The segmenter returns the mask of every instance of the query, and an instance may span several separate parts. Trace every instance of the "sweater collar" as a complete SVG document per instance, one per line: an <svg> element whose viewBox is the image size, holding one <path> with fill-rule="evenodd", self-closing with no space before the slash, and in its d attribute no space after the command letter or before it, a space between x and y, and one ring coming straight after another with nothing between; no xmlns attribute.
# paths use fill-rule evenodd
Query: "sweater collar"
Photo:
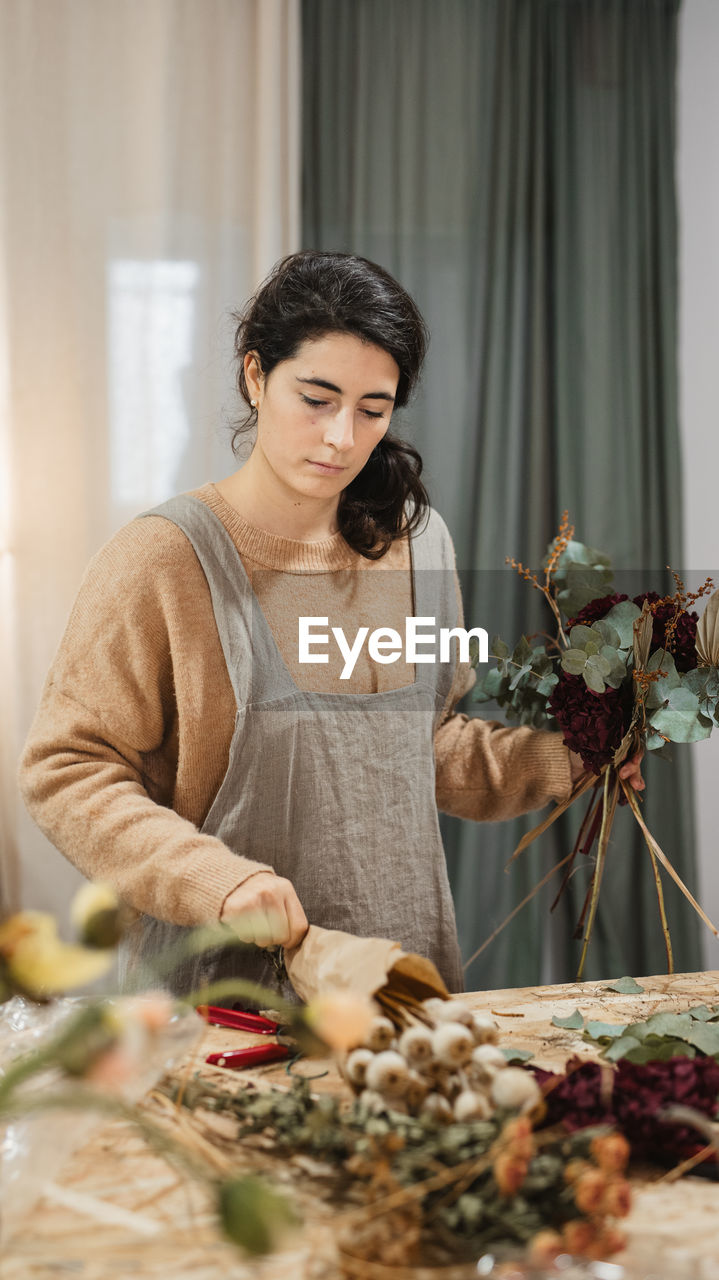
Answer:
<svg viewBox="0 0 719 1280"><path fill-rule="evenodd" d="M224 499L214 483L210 482L194 491L193 495L206 503L220 519L230 534L241 556L263 567L292 572L329 571L356 566L357 557L340 532L318 541L306 542L287 538L265 531L250 523Z"/></svg>

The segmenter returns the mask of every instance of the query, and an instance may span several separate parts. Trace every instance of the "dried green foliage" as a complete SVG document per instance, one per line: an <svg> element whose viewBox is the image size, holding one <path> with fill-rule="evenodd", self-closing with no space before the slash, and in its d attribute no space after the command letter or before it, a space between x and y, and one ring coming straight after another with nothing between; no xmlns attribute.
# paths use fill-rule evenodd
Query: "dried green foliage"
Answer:
<svg viewBox="0 0 719 1280"><path fill-rule="evenodd" d="M552 1132L533 1135L529 1119L498 1113L490 1120L466 1124L444 1124L387 1110L373 1115L356 1099L351 1105L330 1096L313 1097L307 1080L296 1080L289 1091L260 1091L244 1084L232 1093L198 1077L186 1084L180 1100L189 1109L230 1112L238 1121L238 1142L258 1144L289 1166L296 1157L304 1179L313 1170L306 1157L313 1157L318 1175L332 1167L335 1176L322 1180L335 1202L356 1203L359 1188L367 1205L352 1218L352 1235L362 1242L363 1255L387 1262L411 1262L418 1257L440 1260L469 1258L497 1242L525 1244L547 1227L560 1233L565 1225L585 1218L566 1170L570 1161L586 1160L597 1130L561 1137ZM164 1090L173 1098L177 1088L169 1082Z"/></svg>

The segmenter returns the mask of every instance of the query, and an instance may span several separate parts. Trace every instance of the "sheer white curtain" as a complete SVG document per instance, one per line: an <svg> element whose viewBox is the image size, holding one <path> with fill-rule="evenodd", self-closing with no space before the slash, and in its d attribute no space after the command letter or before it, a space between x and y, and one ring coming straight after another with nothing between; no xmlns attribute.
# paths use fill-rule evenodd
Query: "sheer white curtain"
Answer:
<svg viewBox="0 0 719 1280"><path fill-rule="evenodd" d="M21 808L14 781L16 760L85 565L115 529L150 504L232 470L228 424L235 410L229 312L248 296L275 260L299 246L299 0L4 0L0 7L0 392L0 841L0 888L5 899L62 911L79 877L45 841Z"/></svg>

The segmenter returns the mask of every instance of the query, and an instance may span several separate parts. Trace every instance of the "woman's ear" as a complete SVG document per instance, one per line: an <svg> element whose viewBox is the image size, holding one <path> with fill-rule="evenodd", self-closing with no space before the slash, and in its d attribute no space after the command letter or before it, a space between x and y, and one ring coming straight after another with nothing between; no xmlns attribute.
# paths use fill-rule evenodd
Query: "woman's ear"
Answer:
<svg viewBox="0 0 719 1280"><path fill-rule="evenodd" d="M260 395L264 381L264 376L258 354L254 351L246 353L243 363L246 384L251 401L259 401Z"/></svg>

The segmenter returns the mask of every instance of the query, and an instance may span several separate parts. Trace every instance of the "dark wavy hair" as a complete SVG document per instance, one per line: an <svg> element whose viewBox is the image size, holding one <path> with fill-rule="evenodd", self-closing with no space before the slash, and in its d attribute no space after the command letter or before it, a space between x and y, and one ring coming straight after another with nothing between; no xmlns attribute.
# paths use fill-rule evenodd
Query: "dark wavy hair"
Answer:
<svg viewBox="0 0 719 1280"><path fill-rule="evenodd" d="M336 252L305 250L282 259L240 313L233 315L237 325L234 348L238 364L238 388L250 411L233 431L232 448L237 454L244 435L255 425L256 412L252 409L244 371L244 355L255 352L265 377L282 361L293 358L304 341L335 333L348 333L382 348L393 357L400 371L394 408L405 406L418 381L428 342L428 329L413 299L385 269L362 257ZM430 500L421 479L422 459L413 446L388 432L375 448L364 467L341 494L337 511L339 529L349 545L367 559L380 559L396 539L415 529L422 521Z"/></svg>

